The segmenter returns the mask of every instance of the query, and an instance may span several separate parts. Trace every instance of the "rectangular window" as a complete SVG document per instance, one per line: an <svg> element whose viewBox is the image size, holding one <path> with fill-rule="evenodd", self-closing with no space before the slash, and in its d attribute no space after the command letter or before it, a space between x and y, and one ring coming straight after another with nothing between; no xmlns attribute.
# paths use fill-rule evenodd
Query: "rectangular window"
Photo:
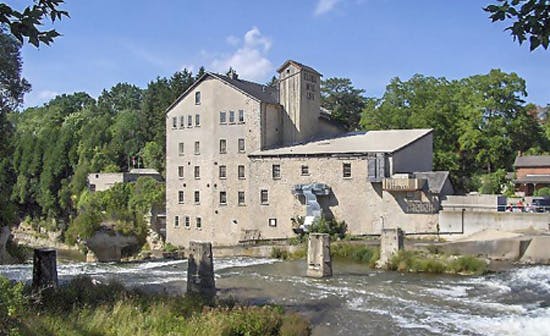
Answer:
<svg viewBox="0 0 550 336"><path fill-rule="evenodd" d="M240 153L244 153L245 151L245 139L243 138L239 138L238 141L238 150Z"/></svg>
<svg viewBox="0 0 550 336"><path fill-rule="evenodd" d="M220 165L219 168L219 178L221 179L225 179L226 177L226 166L224 165Z"/></svg>
<svg viewBox="0 0 550 336"><path fill-rule="evenodd" d="M200 179L200 166L194 166L194 175L195 179Z"/></svg>
<svg viewBox="0 0 550 336"><path fill-rule="evenodd" d="M276 164L272 165L272 178L275 179L280 179L281 177L280 165L279 164Z"/></svg>
<svg viewBox="0 0 550 336"><path fill-rule="evenodd" d="M219 201L220 205L226 205L227 203L227 195L225 191L221 191L219 195Z"/></svg>
<svg viewBox="0 0 550 336"><path fill-rule="evenodd" d="M201 95L200 91L196 91L198 92L195 92L195 104L197 105L201 104Z"/></svg>
<svg viewBox="0 0 550 336"><path fill-rule="evenodd" d="M352 163L343 163L343 178L350 178L352 177L351 164Z"/></svg>
<svg viewBox="0 0 550 336"><path fill-rule="evenodd" d="M245 195L244 191L239 191L238 194L238 204L240 205L244 205L245 203Z"/></svg>
<svg viewBox="0 0 550 336"><path fill-rule="evenodd" d="M196 217L196 226L199 230L202 226L202 222L201 217Z"/></svg>
<svg viewBox="0 0 550 336"><path fill-rule="evenodd" d="M172 122L173 120L173 124L172 126L173 128L177 128L177 117L173 117Z"/></svg>
<svg viewBox="0 0 550 336"><path fill-rule="evenodd" d="M179 227L179 216L175 216L174 219L174 225L175 227Z"/></svg>
<svg viewBox="0 0 550 336"><path fill-rule="evenodd" d="M179 178L183 178L184 176L184 166L178 166L178 176Z"/></svg>
<svg viewBox="0 0 550 336"><path fill-rule="evenodd" d="M192 115L188 115L187 118L187 125L188 127L192 127L193 123L192 125Z"/></svg>
<svg viewBox="0 0 550 336"><path fill-rule="evenodd" d="M277 225L277 219L275 218L269 218L268 223L269 226L272 227L276 227Z"/></svg>
<svg viewBox="0 0 550 336"><path fill-rule="evenodd" d="M238 121L239 123L243 123L245 122L244 117L244 110L239 110L238 113Z"/></svg>
<svg viewBox="0 0 550 336"><path fill-rule="evenodd" d="M245 179L245 166L243 165L239 165L238 168L238 178L241 179Z"/></svg>
<svg viewBox="0 0 550 336"><path fill-rule="evenodd" d="M227 120L226 119L226 112L224 111L220 111L220 117L219 115L220 124L226 124Z"/></svg>
<svg viewBox="0 0 550 336"><path fill-rule="evenodd" d="M188 228L190 227L190 218L189 216L185 216L185 227Z"/></svg>
<svg viewBox="0 0 550 336"><path fill-rule="evenodd" d="M301 168L301 175L304 176L308 176L309 174L309 167L306 165L302 165Z"/></svg>
<svg viewBox="0 0 550 336"><path fill-rule="evenodd" d="M194 153L195 155L199 155L200 153L200 143L199 141L195 141L194 146Z"/></svg>
<svg viewBox="0 0 550 336"><path fill-rule="evenodd" d="M178 191L178 203L183 204L184 202L184 191Z"/></svg>
<svg viewBox="0 0 550 336"><path fill-rule="evenodd" d="M226 140L224 139L220 139L219 144L219 153L221 154L225 154L227 151L226 144Z"/></svg>
<svg viewBox="0 0 550 336"><path fill-rule="evenodd" d="M178 151L179 155L184 155L184 143L182 142L181 141L178 145Z"/></svg>
<svg viewBox="0 0 550 336"><path fill-rule="evenodd" d="M194 194L194 202L195 204L199 204L200 202L200 193L199 191L195 191Z"/></svg>
<svg viewBox="0 0 550 336"><path fill-rule="evenodd" d="M180 116L180 128L184 128L185 126L185 116Z"/></svg>
<svg viewBox="0 0 550 336"><path fill-rule="evenodd" d="M235 112L233 111L229 111L229 123L235 123Z"/></svg>
<svg viewBox="0 0 550 336"><path fill-rule="evenodd" d="M260 192L260 200L261 204L268 204L269 200L268 199L268 190L264 189L263 188Z"/></svg>
<svg viewBox="0 0 550 336"><path fill-rule="evenodd" d="M195 116L195 125L196 127L200 127L200 116L201 115L197 114Z"/></svg>

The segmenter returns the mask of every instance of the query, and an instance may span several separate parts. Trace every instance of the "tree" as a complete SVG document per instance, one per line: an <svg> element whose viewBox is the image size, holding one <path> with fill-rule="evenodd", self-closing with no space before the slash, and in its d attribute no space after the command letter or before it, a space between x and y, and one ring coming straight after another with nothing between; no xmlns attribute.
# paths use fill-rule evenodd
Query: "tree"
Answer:
<svg viewBox="0 0 550 336"><path fill-rule="evenodd" d="M489 15L493 22L511 19L513 24L505 29L510 31L514 39L518 41L520 45L528 38L531 52L540 46L547 50L549 44L550 28L550 2L546 0L498 0L498 4L489 5L483 9L491 14Z"/></svg>
<svg viewBox="0 0 550 336"><path fill-rule="evenodd" d="M348 130L354 130L358 128L361 115L361 112L365 105L364 90L354 88L350 79L344 78L329 78L321 83L321 106L331 111L331 118L344 124Z"/></svg>
<svg viewBox="0 0 550 336"><path fill-rule="evenodd" d="M42 43L49 45L54 39L60 35L55 29L40 31L37 26L42 25L44 20L49 20L53 23L57 20L61 20L63 16L69 17L68 12L58 8L63 4L64 0L35 0L33 5L27 7L22 11L18 11L13 9L5 3L0 3L0 26L9 27L11 34L23 44L26 37L29 43L37 47Z"/></svg>

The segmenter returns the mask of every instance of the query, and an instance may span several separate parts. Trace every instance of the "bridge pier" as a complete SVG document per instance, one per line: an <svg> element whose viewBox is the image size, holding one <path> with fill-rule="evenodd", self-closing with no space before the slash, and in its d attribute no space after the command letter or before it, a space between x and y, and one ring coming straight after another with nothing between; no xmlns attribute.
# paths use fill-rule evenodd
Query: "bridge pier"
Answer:
<svg viewBox="0 0 550 336"><path fill-rule="evenodd" d="M187 288L187 294L197 294L209 300L213 299L216 294L213 263L212 244L211 242L205 242L191 241L189 246L188 261Z"/></svg>
<svg viewBox="0 0 550 336"><path fill-rule="evenodd" d="M390 260L393 255L399 251L404 249L404 232L399 228L384 228L381 233L380 242L380 258L377 265L382 267L386 265Z"/></svg>
<svg viewBox="0 0 550 336"><path fill-rule="evenodd" d="M319 278L332 276L332 264L330 252L330 237L328 234L316 233L310 233L308 241L308 247L307 262L308 266L306 274L310 277L315 277Z"/></svg>

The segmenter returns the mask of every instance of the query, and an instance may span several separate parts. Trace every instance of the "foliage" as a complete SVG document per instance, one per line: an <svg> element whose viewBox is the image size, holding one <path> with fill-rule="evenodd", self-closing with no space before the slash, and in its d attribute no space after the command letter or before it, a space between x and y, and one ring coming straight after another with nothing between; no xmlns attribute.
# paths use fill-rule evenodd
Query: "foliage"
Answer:
<svg viewBox="0 0 550 336"><path fill-rule="evenodd" d="M402 250L392 256L387 266L391 270L396 270L400 272L415 272L442 273L475 275L484 274L487 270L487 264L482 260L472 256L461 256L457 257L440 254L435 255L431 254L426 255L418 251Z"/></svg>
<svg viewBox="0 0 550 336"><path fill-rule="evenodd" d="M356 262L365 263L369 265L369 267L374 268L377 262L380 257L380 252L379 248L370 247L363 244L345 243L340 242L331 244L331 256L337 258L350 259Z"/></svg>
<svg viewBox="0 0 550 336"><path fill-rule="evenodd" d="M25 263L32 254L32 249L29 247L22 245L17 244L17 242L11 239L9 239L6 244L6 250L9 254L11 256L16 259L18 263Z"/></svg>
<svg viewBox="0 0 550 336"><path fill-rule="evenodd" d="M21 319L25 309L24 305L25 301L23 294L23 283L18 283L12 284L9 280L1 276L0 277L0 323L1 333L5 332L8 335L19 335L18 329L21 323Z"/></svg>
<svg viewBox="0 0 550 336"><path fill-rule="evenodd" d="M347 225L344 221L338 222L334 219L328 219L325 217L318 217L314 222L309 228L309 233L328 233L332 239L343 239L347 230Z"/></svg>
<svg viewBox="0 0 550 336"><path fill-rule="evenodd" d="M481 176L480 181L481 179L481 185L478 191L483 194L500 194L504 192L507 183L506 176L506 171L503 169L499 169L493 173L488 174Z"/></svg>
<svg viewBox="0 0 550 336"><path fill-rule="evenodd" d="M307 253L305 245L300 248L292 252L291 252L287 249L282 248L278 247L273 247L271 251L270 256L272 258L284 260L294 260L303 259L306 257L306 253Z"/></svg>
<svg viewBox="0 0 550 336"><path fill-rule="evenodd" d="M550 187L544 187L535 191L535 196L550 196Z"/></svg>
<svg viewBox="0 0 550 336"><path fill-rule="evenodd" d="M279 306L253 307L239 306L231 302L218 301L214 307L208 307L200 298L192 296L179 297L155 296L129 290L116 283L101 284L93 281L88 277L77 277L66 285L54 290L44 292L38 303L32 303L19 296L23 300L17 305L20 309L20 324L25 333L36 335L73 335L77 334L102 335L255 335L310 335L310 327L308 322L296 314L285 314ZM7 292L3 290L0 295Z"/></svg>
<svg viewBox="0 0 550 336"><path fill-rule="evenodd" d="M56 20L60 20L64 17L69 17L68 12L58 8L65 1L61 0L35 0L33 6L27 6L23 11L18 11L13 9L5 3L0 3L0 25L4 27L9 27L11 32L22 44L25 38L28 38L28 42L32 44L37 48L41 42L47 45L60 35L55 29L41 31L37 28L49 19L53 24Z"/></svg>
<svg viewBox="0 0 550 336"><path fill-rule="evenodd" d="M354 130L358 129L361 112L365 105L364 90L353 87L351 80L347 78L329 78L321 82L321 106L325 108L331 112L331 118L345 125L348 130Z"/></svg>
<svg viewBox="0 0 550 336"><path fill-rule="evenodd" d="M172 244L168 242L164 246L164 251L167 252L171 253L174 252L178 251L178 247L177 247Z"/></svg>
<svg viewBox="0 0 550 336"><path fill-rule="evenodd" d="M492 22L511 19L513 24L505 29L510 31L514 39L518 41L520 45L528 38L531 52L540 46L547 50L549 44L550 28L550 3L546 0L498 0L497 4L489 5L483 9L489 13Z"/></svg>

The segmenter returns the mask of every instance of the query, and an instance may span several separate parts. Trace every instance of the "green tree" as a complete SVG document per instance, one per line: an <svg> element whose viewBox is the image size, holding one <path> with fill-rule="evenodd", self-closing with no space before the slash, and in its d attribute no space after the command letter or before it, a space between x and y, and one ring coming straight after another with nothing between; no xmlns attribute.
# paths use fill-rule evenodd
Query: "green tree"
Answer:
<svg viewBox="0 0 550 336"><path fill-rule="evenodd" d="M510 31L514 39L518 41L520 45L525 41L529 40L531 52L540 46L547 50L549 44L550 28L550 2L546 0L498 0L497 4L489 5L483 9L489 13L492 22L499 21L511 20L513 24L505 29Z"/></svg>
<svg viewBox="0 0 550 336"><path fill-rule="evenodd" d="M361 112L365 105L364 90L354 88L350 79L344 78L330 78L321 82L321 106L331 111L331 118L344 124L348 130L354 130L358 128L361 115Z"/></svg>
<svg viewBox="0 0 550 336"><path fill-rule="evenodd" d="M164 169L165 154L163 149L160 145L153 141L146 143L143 149L140 154L143 159L144 165L147 168L152 168L160 172L162 172Z"/></svg>

